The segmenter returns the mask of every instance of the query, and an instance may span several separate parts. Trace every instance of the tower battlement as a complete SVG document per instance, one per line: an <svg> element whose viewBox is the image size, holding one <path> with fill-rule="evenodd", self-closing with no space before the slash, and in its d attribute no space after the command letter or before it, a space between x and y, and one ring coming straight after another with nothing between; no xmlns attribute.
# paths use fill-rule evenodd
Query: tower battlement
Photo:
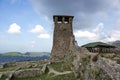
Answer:
<svg viewBox="0 0 120 80"><path fill-rule="evenodd" d="M73 18L74 16L61 15L54 15L53 18L54 22L57 23L61 22L62 23L72 23Z"/></svg>

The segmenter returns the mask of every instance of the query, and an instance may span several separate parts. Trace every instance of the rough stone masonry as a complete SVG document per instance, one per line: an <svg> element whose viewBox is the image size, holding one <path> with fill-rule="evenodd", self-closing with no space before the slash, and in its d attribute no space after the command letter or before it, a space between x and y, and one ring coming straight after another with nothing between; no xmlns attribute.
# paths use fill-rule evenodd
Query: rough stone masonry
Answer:
<svg viewBox="0 0 120 80"><path fill-rule="evenodd" d="M53 16L54 24L54 33L53 37L54 35L53 41L53 45L51 53L52 53L51 56L52 54L52 59L54 59L55 61L55 59L59 60L64 58L67 54L69 51L69 49L71 45L75 45L75 38L74 38L72 26L73 16L70 16L66 15L68 16L64 15L55 15Z"/></svg>

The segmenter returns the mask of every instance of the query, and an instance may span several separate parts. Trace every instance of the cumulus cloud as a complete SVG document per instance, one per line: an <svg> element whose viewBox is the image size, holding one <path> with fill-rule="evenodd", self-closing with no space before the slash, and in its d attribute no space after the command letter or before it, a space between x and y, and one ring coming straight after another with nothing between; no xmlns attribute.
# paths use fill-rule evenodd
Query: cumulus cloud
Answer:
<svg viewBox="0 0 120 80"><path fill-rule="evenodd" d="M74 33L74 34L76 38L83 38L91 40L97 40L98 38L97 34L93 33L94 32L84 31L79 30Z"/></svg>
<svg viewBox="0 0 120 80"><path fill-rule="evenodd" d="M41 33L45 33L46 32L44 28L45 27L43 27L40 25L36 25L34 28L29 31L29 32L34 33L40 34Z"/></svg>
<svg viewBox="0 0 120 80"><path fill-rule="evenodd" d="M103 23L99 23L95 29L93 29L94 32L98 32L102 30L104 28L104 24Z"/></svg>
<svg viewBox="0 0 120 80"><path fill-rule="evenodd" d="M21 27L15 23L13 23L13 25L12 23L7 31L8 33L13 34L20 34L21 33L20 28L21 30Z"/></svg>
<svg viewBox="0 0 120 80"><path fill-rule="evenodd" d="M84 30L79 30L75 31L74 35L75 35L76 38L82 38L90 40L95 41L101 40L106 38L106 36L104 32L101 31L104 29L104 24L102 22L98 24L94 29L90 31L91 30L86 30L82 31Z"/></svg>
<svg viewBox="0 0 120 80"><path fill-rule="evenodd" d="M40 25L36 25L34 28L29 31L29 32L34 33L36 33L38 36L38 38L44 38L45 39L50 38L50 36L47 30L43 29L45 28Z"/></svg>
<svg viewBox="0 0 120 80"><path fill-rule="evenodd" d="M107 17L105 16L109 16L109 12L111 11L116 12L120 11L120 1L118 0L75 0L77 1L71 0L51 0L53 1L49 0L31 0L32 3L34 8L38 14L43 15L44 15L44 18L48 17L49 20L48 21L52 20L52 16L58 14L68 15L72 15L75 16L74 23L74 29L83 29L89 27L91 27L93 24L95 19L99 19L101 20L105 18Z"/></svg>
<svg viewBox="0 0 120 80"><path fill-rule="evenodd" d="M103 40L103 41L108 42L119 40L120 40L120 35L119 37L120 31L115 30L113 31L104 39Z"/></svg>
<svg viewBox="0 0 120 80"><path fill-rule="evenodd" d="M46 33L47 34L42 34L38 35L38 38L42 38L45 39L50 38L50 35Z"/></svg>

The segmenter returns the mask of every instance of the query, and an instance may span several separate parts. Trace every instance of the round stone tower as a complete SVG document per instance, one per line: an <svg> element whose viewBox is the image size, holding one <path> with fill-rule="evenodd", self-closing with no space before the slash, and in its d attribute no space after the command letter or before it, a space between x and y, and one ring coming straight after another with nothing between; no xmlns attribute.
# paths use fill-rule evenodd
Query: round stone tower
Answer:
<svg viewBox="0 0 120 80"><path fill-rule="evenodd" d="M75 43L75 39L74 38L72 26L73 16L61 15L55 15L53 16L54 24L54 30L53 41L53 45L51 53L52 57L53 58L60 59L64 58L67 53L68 55L69 49L70 46L75 44L74 41Z"/></svg>

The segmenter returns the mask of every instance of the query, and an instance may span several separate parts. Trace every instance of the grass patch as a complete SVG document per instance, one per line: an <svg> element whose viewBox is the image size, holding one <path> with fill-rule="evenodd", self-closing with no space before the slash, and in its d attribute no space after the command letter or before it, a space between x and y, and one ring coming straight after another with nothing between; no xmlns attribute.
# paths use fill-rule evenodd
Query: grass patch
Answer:
<svg viewBox="0 0 120 80"><path fill-rule="evenodd" d="M76 80L76 79L73 73L62 75L53 77L54 74L50 74L46 73L44 74L43 74L39 76L34 77L20 78L15 78L11 80Z"/></svg>
<svg viewBox="0 0 120 80"><path fill-rule="evenodd" d="M63 72L64 71L70 71L71 70L68 64L64 62L54 62L50 64L51 67L57 71Z"/></svg>
<svg viewBox="0 0 120 80"><path fill-rule="evenodd" d="M76 80L76 79L73 73L71 73L69 74L61 75L53 77L49 79L45 79L46 80ZM43 79L43 80L44 80L44 79Z"/></svg>
<svg viewBox="0 0 120 80"><path fill-rule="evenodd" d="M19 52L6 52L8 53L4 53L3 55L8 56L21 56L23 55Z"/></svg>
<svg viewBox="0 0 120 80"><path fill-rule="evenodd" d="M6 80L7 76L3 75L2 76L0 79L1 80Z"/></svg>
<svg viewBox="0 0 120 80"><path fill-rule="evenodd" d="M14 78L11 80L41 80L40 77L41 76L35 76L37 77L32 77L20 78Z"/></svg>
<svg viewBox="0 0 120 80"><path fill-rule="evenodd" d="M17 67L16 66L12 66L12 67L0 68L0 72L9 71L15 70Z"/></svg>

